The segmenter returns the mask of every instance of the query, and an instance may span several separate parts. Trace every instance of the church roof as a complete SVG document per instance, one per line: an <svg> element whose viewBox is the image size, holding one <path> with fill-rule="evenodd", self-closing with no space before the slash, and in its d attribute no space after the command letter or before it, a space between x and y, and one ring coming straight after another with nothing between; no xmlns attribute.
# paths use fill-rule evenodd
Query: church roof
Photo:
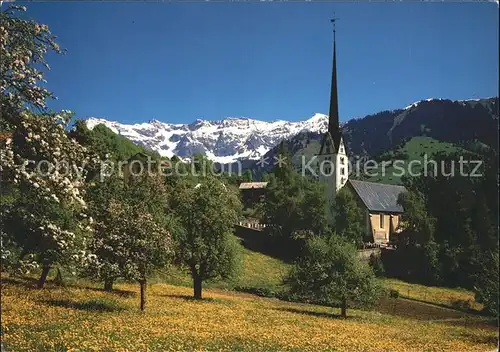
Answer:
<svg viewBox="0 0 500 352"><path fill-rule="evenodd" d="M333 141L335 152L338 152L342 135L339 122L338 94L337 80L336 49L336 36L335 23L336 19L331 19L334 26L333 35L333 58L332 67L331 88L330 99L329 116L329 120L328 131Z"/></svg>
<svg viewBox="0 0 500 352"><path fill-rule="evenodd" d="M405 210L397 203L398 197L400 193L406 192L406 188L404 186L400 186L377 183L354 180L348 180L354 190L368 209L368 210L373 211L396 213L401 213Z"/></svg>

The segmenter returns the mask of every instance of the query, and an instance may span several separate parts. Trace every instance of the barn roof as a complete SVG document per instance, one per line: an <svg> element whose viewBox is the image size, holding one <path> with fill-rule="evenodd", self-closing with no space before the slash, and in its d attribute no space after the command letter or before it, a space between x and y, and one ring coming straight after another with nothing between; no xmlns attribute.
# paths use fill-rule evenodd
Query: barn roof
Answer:
<svg viewBox="0 0 500 352"><path fill-rule="evenodd" d="M259 189L266 188L268 183L269 182L244 182L239 185L239 189Z"/></svg>
<svg viewBox="0 0 500 352"><path fill-rule="evenodd" d="M406 187L393 185L377 183L353 180L348 180L354 190L366 206L368 210L373 211L387 212L400 213L404 212L402 206L397 203L399 193L406 192Z"/></svg>

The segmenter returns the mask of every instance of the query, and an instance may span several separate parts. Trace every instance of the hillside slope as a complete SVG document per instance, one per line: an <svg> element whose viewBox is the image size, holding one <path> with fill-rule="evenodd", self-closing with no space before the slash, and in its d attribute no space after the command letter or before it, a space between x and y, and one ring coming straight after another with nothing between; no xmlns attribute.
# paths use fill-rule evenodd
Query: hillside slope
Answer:
<svg viewBox="0 0 500 352"><path fill-rule="evenodd" d="M1 285L2 297L2 350L13 351L187 351L409 351L490 351L496 347L497 333L495 326L486 325L486 318L417 303L399 298L397 302L382 301L375 311L349 310L347 319L339 319L338 310L327 307L300 304L258 297L252 295L211 289L205 290L205 300L192 300L190 288L161 284L149 285L147 307L143 314L138 311L138 284L119 284L119 293L108 293L89 287L48 287L43 290L34 289L20 279L6 280L3 276Z"/></svg>
<svg viewBox="0 0 500 352"><path fill-rule="evenodd" d="M358 159L365 160L374 158L386 151L404 148L406 143L415 137L427 137L439 142L456 145L463 145L475 141L496 149L498 145L498 114L499 102L498 98L465 101L456 101L436 99L427 100L414 103L403 109L382 112L359 119L350 120L342 126L345 144L350 158L354 162ZM286 141L293 158L293 162L298 170L303 163L307 164L319 150L322 134L315 132L303 132ZM260 175L271 168L272 164L263 167L257 161L248 166L254 170L254 175ZM277 152L277 146L264 155L269 160L273 160ZM413 150L415 146L411 144L412 154L426 152L425 148ZM425 142L423 146L428 146Z"/></svg>
<svg viewBox="0 0 500 352"><path fill-rule="evenodd" d="M206 155L209 159L222 164L242 161L244 167L259 168L254 164L264 155L272 160L278 143L283 140L288 140L294 155L306 147L305 155L316 153L321 134L327 129L327 115L316 114L307 120L296 122L281 120L266 122L248 118L229 118L215 121L197 120L190 124L171 124L154 120L147 123L127 124L95 118L86 119L87 126L91 129L101 124L106 126L114 132L128 138L135 143L168 157L176 155L184 159L198 153ZM394 148L415 136L428 136L437 140L456 144L476 139L490 146L497 146L498 98L476 100L456 101L440 99L429 99L413 103L402 109L381 112L358 119L348 120L342 127L347 148L351 156L362 157L372 157L382 152Z"/></svg>

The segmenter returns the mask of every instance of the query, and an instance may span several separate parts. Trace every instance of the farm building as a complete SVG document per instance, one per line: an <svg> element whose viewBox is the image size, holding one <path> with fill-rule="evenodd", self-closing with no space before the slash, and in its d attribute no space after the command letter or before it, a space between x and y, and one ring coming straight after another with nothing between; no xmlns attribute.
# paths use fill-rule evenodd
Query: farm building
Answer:
<svg viewBox="0 0 500 352"><path fill-rule="evenodd" d="M239 189L241 193L243 203L246 208L250 208L261 200L263 199L268 182L244 182L239 185Z"/></svg>

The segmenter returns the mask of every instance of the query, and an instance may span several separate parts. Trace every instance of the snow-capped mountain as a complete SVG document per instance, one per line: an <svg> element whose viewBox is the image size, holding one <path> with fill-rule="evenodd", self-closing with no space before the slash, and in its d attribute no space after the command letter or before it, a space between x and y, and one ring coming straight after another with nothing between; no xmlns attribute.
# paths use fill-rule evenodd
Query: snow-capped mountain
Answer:
<svg viewBox="0 0 500 352"><path fill-rule="evenodd" d="M115 132L146 148L156 151L161 155L169 157L176 155L181 158L188 158L197 153L204 154L213 161L219 163L229 163L239 160L256 160L268 153L284 139L291 139L301 132L321 133L327 131L328 117L323 114L316 113L309 119L297 122L292 122L281 120L268 122L247 118L229 118L215 121L197 120L190 124L171 124L154 120L147 123L125 124L98 118L90 118L86 120L87 127L92 129L99 124L103 124ZM414 102L402 109L381 112L358 119L354 119L341 123L346 144L353 155L375 155L381 151L388 150L405 138L421 135L424 127L426 135L435 139L455 143L465 140L478 139L489 145L497 140L496 125L498 118L498 98L473 99L454 101L446 99L431 98ZM470 129L472 120L474 128Z"/></svg>
<svg viewBox="0 0 500 352"><path fill-rule="evenodd" d="M171 124L154 120L147 123L131 124L125 124L98 118L90 118L86 120L87 128L92 129L99 124L103 124L114 132L123 136L135 143L157 152L163 156L171 157L175 155L182 158L187 158L198 153L204 154L210 159L218 163L229 163L241 159L258 159L284 139L292 137L303 131L318 132L326 131L328 123L328 116L317 113L307 120L298 122L292 122L281 120L268 122L247 118L229 118L215 121L197 120L190 124Z"/></svg>

